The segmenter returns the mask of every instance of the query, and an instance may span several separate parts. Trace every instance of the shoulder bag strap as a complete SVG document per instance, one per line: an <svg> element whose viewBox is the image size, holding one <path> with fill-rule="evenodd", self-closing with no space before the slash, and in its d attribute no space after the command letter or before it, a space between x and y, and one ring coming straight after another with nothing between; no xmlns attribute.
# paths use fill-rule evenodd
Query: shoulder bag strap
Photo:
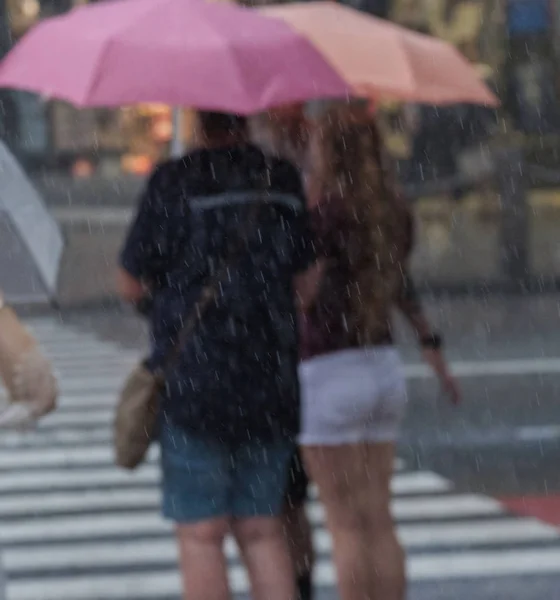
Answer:
<svg viewBox="0 0 560 600"><path fill-rule="evenodd" d="M178 360L187 341L211 302L216 299L221 283L234 263L241 255L246 246L253 224L255 223L260 212L263 200L260 199L253 203L246 219L229 246L228 256L224 257L221 266L204 286L194 307L187 317L178 334L176 341L168 352L162 366L154 373L161 384L165 379L165 375L174 365Z"/></svg>

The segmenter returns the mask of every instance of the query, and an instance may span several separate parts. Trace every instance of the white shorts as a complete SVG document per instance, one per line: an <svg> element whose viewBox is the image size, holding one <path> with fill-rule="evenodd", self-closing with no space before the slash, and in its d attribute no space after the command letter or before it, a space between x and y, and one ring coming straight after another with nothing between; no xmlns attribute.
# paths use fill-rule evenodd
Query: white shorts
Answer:
<svg viewBox="0 0 560 600"><path fill-rule="evenodd" d="M398 351L392 345L370 348L349 349L315 357L300 364L299 373L302 392L302 410L301 431L299 441L301 445L336 445L366 442L389 442L397 439L407 400L406 385L402 364Z"/></svg>

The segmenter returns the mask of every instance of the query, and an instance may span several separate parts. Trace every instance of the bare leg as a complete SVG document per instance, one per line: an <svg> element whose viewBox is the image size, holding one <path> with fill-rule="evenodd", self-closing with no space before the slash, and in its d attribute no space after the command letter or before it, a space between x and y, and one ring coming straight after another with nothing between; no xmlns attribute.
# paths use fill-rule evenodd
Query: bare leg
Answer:
<svg viewBox="0 0 560 600"><path fill-rule="evenodd" d="M233 521L232 530L245 561L251 583L253 600L295 600L294 573L281 519L273 517L255 517Z"/></svg>
<svg viewBox="0 0 560 600"><path fill-rule="evenodd" d="M405 592L405 572L403 551L396 537L390 511L390 483L393 460L393 444L371 444L328 447L309 447L304 449L305 462L312 479L317 483L327 514L327 520L334 542L333 554L337 569L339 593L342 600L403 600Z"/></svg>
<svg viewBox="0 0 560 600"><path fill-rule="evenodd" d="M227 575L227 567L223 549L223 544L225 536L229 530L229 521L225 518L217 518L190 525L182 524L177 526L177 536L179 547L180 567L183 584L183 600L229 600L230 596Z"/></svg>

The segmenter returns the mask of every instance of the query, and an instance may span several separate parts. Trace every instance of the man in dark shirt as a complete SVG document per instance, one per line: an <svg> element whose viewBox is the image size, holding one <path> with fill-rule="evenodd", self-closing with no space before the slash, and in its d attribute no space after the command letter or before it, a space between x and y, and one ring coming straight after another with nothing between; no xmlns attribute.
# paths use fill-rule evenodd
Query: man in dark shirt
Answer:
<svg viewBox="0 0 560 600"><path fill-rule="evenodd" d="M162 452L164 515L176 522L181 554L181 566L189 600L226 597L215 591L227 587L222 547L223 538L231 528L237 539L251 576L254 597L284 600L293 596L293 575L280 521L285 480L299 427L299 396L296 318L292 282L295 274L306 269L314 259L301 180L295 168L287 161L266 157L259 149L247 143L245 119L217 113L200 113L202 147L179 160L162 164L151 177L122 253L119 286L123 298L136 303L148 294L152 297L151 318L153 345L147 365L160 368L211 281L216 292L199 316L196 327L180 349L179 359L166 372L166 389L163 396L160 440Z"/></svg>

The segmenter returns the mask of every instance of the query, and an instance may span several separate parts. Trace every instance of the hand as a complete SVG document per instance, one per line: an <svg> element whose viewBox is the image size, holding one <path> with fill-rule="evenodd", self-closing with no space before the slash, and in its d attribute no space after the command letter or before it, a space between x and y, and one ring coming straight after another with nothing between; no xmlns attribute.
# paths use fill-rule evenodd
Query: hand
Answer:
<svg viewBox="0 0 560 600"><path fill-rule="evenodd" d="M424 360L427 362L434 372L440 383L442 390L452 404L456 405L460 403L461 399L460 389L456 380L449 371L444 356L440 350L432 349L424 349L423 354Z"/></svg>
<svg viewBox="0 0 560 600"><path fill-rule="evenodd" d="M442 390L449 400L453 405L458 405L462 400L462 396L460 388L457 381L450 373L445 373L440 379Z"/></svg>

